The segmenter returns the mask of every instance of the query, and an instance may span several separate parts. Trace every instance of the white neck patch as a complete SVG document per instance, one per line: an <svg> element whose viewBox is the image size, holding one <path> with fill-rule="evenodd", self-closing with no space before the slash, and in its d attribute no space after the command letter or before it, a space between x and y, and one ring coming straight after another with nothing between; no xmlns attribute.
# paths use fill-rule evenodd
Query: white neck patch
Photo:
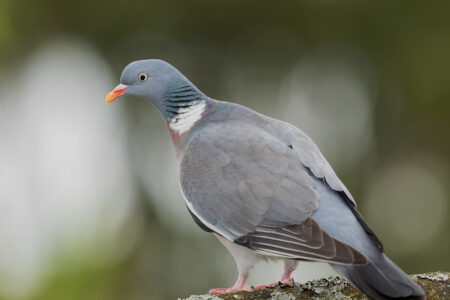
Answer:
<svg viewBox="0 0 450 300"><path fill-rule="evenodd" d="M187 131L191 129L198 120L200 120L205 109L206 105L206 101L202 101L197 104L184 108L183 108L178 111L178 115L170 119L168 126L175 131L180 135Z"/></svg>

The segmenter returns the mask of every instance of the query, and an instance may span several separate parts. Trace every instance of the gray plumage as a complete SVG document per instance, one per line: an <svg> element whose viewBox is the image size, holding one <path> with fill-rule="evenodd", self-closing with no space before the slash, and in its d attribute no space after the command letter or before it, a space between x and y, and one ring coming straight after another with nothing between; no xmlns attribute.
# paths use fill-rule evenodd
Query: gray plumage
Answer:
<svg viewBox="0 0 450 300"><path fill-rule="evenodd" d="M406 298L412 295L417 296L417 299L423 299L423 292L420 287L413 283L406 274L387 257L384 252L375 247L373 242L359 223L358 219L347 206L341 195L336 193L322 181L315 179L317 190L320 196L320 202L321 208L312 213L312 218L318 222L322 229L335 238L350 245L365 255L369 261L368 265L363 267L340 265L332 265L333 268L343 275L360 289L372 298L378 299Z"/></svg>
<svg viewBox="0 0 450 300"><path fill-rule="evenodd" d="M354 263L363 264L367 263L365 257L352 248L331 238L317 226L316 222L310 219L312 212L318 208L318 195L315 189L315 184L306 167L299 162L298 154L289 143L283 143L273 133L266 131L266 127L283 131L283 123L275 124L276 120L264 120L263 116L248 114L251 118L244 118L242 114L246 109L240 106L221 103L215 114L209 117L209 124L199 130L187 144L180 165L180 180L182 190L191 212L212 230L229 239L262 253L268 253L294 259L302 258L343 263Z"/></svg>
<svg viewBox="0 0 450 300"><path fill-rule="evenodd" d="M285 261L285 273L282 280L288 279L300 260L328 262L361 290L374 299L398 299L412 297L424 299L423 291L408 278L406 274L385 256L382 244L357 211L354 199L311 139L299 129L287 123L264 116L240 105L218 101L208 98L173 67L159 59L133 62L123 71L120 88L126 88L126 93L143 97L152 102L161 112L168 125L177 153L180 169L180 186L189 211L198 225L206 231L214 233L235 258L240 275L235 286L229 289L217 289L212 292L226 292L247 289L246 279L251 268L257 261L266 257L278 258ZM144 71L149 80L142 81L139 76Z"/></svg>

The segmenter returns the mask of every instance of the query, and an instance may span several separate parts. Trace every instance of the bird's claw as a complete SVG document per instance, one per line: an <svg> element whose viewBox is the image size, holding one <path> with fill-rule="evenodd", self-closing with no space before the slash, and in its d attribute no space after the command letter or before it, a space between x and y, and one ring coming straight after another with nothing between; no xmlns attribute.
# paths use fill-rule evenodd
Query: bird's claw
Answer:
<svg viewBox="0 0 450 300"><path fill-rule="evenodd" d="M250 285L247 285L243 286L234 287L226 288L219 288L211 289L209 292L209 294L223 294L234 293L238 292L243 291L251 292L254 291L254 288L249 286Z"/></svg>
<svg viewBox="0 0 450 300"><path fill-rule="evenodd" d="M294 280L293 278L289 278L287 279L283 279L279 281L281 282L279 282L281 286L287 286L292 287L294 284Z"/></svg>
<svg viewBox="0 0 450 300"><path fill-rule="evenodd" d="M294 285L294 280L293 278L289 278L287 279L282 279L282 280L267 284L261 285L254 287L254 290L258 290L268 288L272 288L278 286L284 287L286 286L290 287Z"/></svg>

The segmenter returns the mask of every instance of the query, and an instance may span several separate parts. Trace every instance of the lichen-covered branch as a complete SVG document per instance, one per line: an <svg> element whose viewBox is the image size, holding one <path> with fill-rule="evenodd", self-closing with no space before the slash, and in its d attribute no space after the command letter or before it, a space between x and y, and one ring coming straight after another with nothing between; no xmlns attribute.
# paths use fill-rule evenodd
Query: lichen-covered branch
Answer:
<svg viewBox="0 0 450 300"><path fill-rule="evenodd" d="M307 299L321 300L332 299L340 300L343 299L369 299L347 281L340 277L329 277L329 278L311 281L304 284L296 283L292 286L287 286L279 285L275 287L251 292L243 292L221 295L193 295L185 300L219 300L223 299L230 300L257 300L271 299L284 300ZM450 273L446 272L435 272L409 276L424 289L428 300L450 299L450 283L449 279Z"/></svg>

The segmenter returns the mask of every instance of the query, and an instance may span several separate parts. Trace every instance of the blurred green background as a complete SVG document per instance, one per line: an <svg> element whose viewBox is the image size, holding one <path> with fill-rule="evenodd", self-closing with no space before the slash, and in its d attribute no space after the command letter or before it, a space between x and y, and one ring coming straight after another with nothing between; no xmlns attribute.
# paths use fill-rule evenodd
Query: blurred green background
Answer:
<svg viewBox="0 0 450 300"><path fill-rule="evenodd" d="M191 220L178 190L176 160L164 122L153 107L141 100L126 97L107 106L103 97L118 83L122 69L132 60L161 57L174 65L211 98L233 101L300 127L314 139L358 202L359 209L383 241L388 255L408 273L415 273L450 269L449 225L450 81L450 2L446 1L279 1L50 1L0 0L0 299L173 299L206 292L210 288L231 286L237 275L232 258L213 236L202 232ZM333 274L326 265L303 263L293 277L301 281ZM252 284L277 280L282 268L279 264L261 264L251 278Z"/></svg>

